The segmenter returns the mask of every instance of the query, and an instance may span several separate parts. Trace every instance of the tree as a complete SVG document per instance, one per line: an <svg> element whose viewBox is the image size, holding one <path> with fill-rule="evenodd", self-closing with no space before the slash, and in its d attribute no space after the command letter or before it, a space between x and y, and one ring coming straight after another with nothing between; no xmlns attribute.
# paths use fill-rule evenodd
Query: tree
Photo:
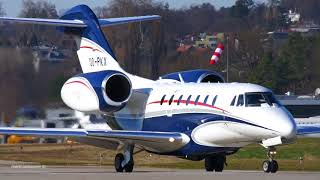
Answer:
<svg viewBox="0 0 320 180"><path fill-rule="evenodd" d="M310 77L312 80L310 84L310 89L311 91L315 89L320 87L320 70L319 72L320 66L320 35L318 35L314 38L313 49L312 47L311 57L311 61L309 66L307 70L310 72Z"/></svg>
<svg viewBox="0 0 320 180"><path fill-rule="evenodd" d="M0 16L2 16L6 15L6 13L3 7L3 3L1 1L0 3Z"/></svg>
<svg viewBox="0 0 320 180"><path fill-rule="evenodd" d="M41 25L33 25L25 24L23 25L17 25L19 34L18 35L19 37L23 37L23 41L19 42L24 46L33 46L38 44L38 42L47 41L55 42L57 38L57 32L55 28ZM48 1L25 0L23 0L23 1L23 5L22 9L20 13L20 17L31 18L58 18L58 16L55 5L52 3Z"/></svg>
<svg viewBox="0 0 320 180"><path fill-rule="evenodd" d="M31 18L57 18L58 16L55 5L51 3L48 1L41 1L27 0L23 0L23 6L22 10L20 14L20 17Z"/></svg>
<svg viewBox="0 0 320 180"><path fill-rule="evenodd" d="M262 85L271 89L275 89L277 86L277 77L275 69L276 68L272 59L271 55L265 55L259 62L255 69L253 71L249 79L250 82Z"/></svg>
<svg viewBox="0 0 320 180"><path fill-rule="evenodd" d="M0 94L1 92L0 101L0 107L1 111L11 118L6 120L12 120L15 114L16 110L23 105L29 103L34 95L31 89L33 76L34 74L32 68L32 57L30 52L25 52L20 49L2 48L0 51L1 56L0 61L1 66L0 67Z"/></svg>
<svg viewBox="0 0 320 180"><path fill-rule="evenodd" d="M216 18L216 11L214 6L209 3L203 3L203 4L191 6L187 11L186 9L186 15L188 15L184 18L187 18L189 22L188 26L189 30L191 28L195 33L205 32L209 30L213 30L215 28L213 27L212 27L215 22Z"/></svg>
<svg viewBox="0 0 320 180"><path fill-rule="evenodd" d="M268 26L267 28L272 31L275 29L284 28L289 24L287 24L285 16L282 14L287 13L284 11L286 11L281 5L281 1L279 0L269 0L268 5L265 12L265 21L266 21Z"/></svg>
<svg viewBox="0 0 320 180"><path fill-rule="evenodd" d="M253 7L254 3L253 0L237 0L234 6L231 7L231 12L234 17L238 17L241 18L246 17L248 16L250 11Z"/></svg>
<svg viewBox="0 0 320 180"><path fill-rule="evenodd" d="M283 93L283 92L292 91L299 93L304 93L306 86L309 82L310 71L306 71L309 67L311 44L307 38L302 37L300 33L297 33L290 36L287 42L283 47L280 52L280 54L275 64L277 72L278 84L278 90Z"/></svg>
<svg viewBox="0 0 320 180"><path fill-rule="evenodd" d="M164 45L165 38L163 32L166 26L162 21L161 23L152 21L152 22L133 23L121 26L109 28L104 30L113 48L114 48L119 61L125 68L128 72L149 77L154 77L159 75L159 61L165 51L165 43ZM162 12L169 11L163 3L156 3L152 0L113 0L105 7L96 9L100 16L109 17L134 16L150 14L164 14L163 20L165 23L166 15Z"/></svg>

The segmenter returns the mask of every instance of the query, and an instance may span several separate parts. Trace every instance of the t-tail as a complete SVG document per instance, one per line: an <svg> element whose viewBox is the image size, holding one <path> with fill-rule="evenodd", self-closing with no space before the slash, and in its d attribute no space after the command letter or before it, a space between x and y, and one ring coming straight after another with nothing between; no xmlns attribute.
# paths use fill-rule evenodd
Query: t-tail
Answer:
<svg viewBox="0 0 320 180"><path fill-rule="evenodd" d="M118 18L98 19L92 10L88 6L84 5L78 5L68 11L58 19L51 19L29 18L16 18L0 17L0 21L35 24L57 26L59 30L60 30L71 35L75 38L78 48L77 52L83 73L96 72L106 70L113 70L117 71L124 72L124 71L120 66L117 61L115 55L102 31L103 26L104 27L128 23L137 22L160 19L160 16L155 15L147 16L126 17Z"/></svg>
<svg viewBox="0 0 320 180"><path fill-rule="evenodd" d="M117 18L99 19L89 7L85 5L79 5L69 10L58 19L23 18L18 18L0 17L0 21L46 25L55 26L59 30L74 37L78 47L77 52L83 73L76 75L65 82L61 90L61 98L66 105L75 110L88 113L97 112L110 113L118 111L126 106L135 90L149 88L153 81L132 75L124 71L117 62L115 55L102 31L103 27L135 22L160 19L160 16L155 15L147 16L125 17Z"/></svg>

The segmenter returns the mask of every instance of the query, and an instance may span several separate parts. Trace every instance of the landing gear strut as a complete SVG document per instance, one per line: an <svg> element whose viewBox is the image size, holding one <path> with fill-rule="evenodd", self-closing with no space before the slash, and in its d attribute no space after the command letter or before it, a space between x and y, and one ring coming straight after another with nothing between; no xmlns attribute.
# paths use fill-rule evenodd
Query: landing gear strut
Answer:
<svg viewBox="0 0 320 180"><path fill-rule="evenodd" d="M131 172L133 171L134 163L133 158L133 154L134 146L132 145L125 145L124 150L124 154L120 153L119 153L115 156L115 160L114 165L117 173L118 172L123 172L123 171L127 172Z"/></svg>
<svg viewBox="0 0 320 180"><path fill-rule="evenodd" d="M264 161L262 165L263 171L267 173L275 173L277 172L279 167L277 162L274 158L277 152L276 153L276 148L274 147L270 147L269 146L267 155L269 159L269 160Z"/></svg>
<svg viewBox="0 0 320 180"><path fill-rule="evenodd" d="M212 155L205 158L205 167L206 171L211 172L213 171L218 172L222 172L224 168L224 166L226 162L226 156L221 154L217 154L219 155Z"/></svg>

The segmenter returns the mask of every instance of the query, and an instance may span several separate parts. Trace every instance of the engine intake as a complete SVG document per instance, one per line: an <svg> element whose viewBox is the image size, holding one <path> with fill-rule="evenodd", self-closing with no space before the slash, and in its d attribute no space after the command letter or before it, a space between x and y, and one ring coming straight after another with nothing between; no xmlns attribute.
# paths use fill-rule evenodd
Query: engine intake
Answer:
<svg viewBox="0 0 320 180"><path fill-rule="evenodd" d="M115 105L120 103L120 104L127 101L131 94L131 83L130 81L125 75L116 73L110 76L107 76L104 80L102 84L104 89L103 93L106 100L108 102L111 104L115 104Z"/></svg>
<svg viewBox="0 0 320 180"><path fill-rule="evenodd" d="M119 110L123 108L131 97L132 89L131 82L128 77L124 74L120 72L116 71L103 71L91 73L81 74L70 79L66 82L62 88L61 92L61 96L66 105L73 109L84 112L100 111L107 112L114 112Z"/></svg>
<svg viewBox="0 0 320 180"><path fill-rule="evenodd" d="M218 73L213 71L205 70L193 70L189 71L177 72L165 75L160 78L165 79L171 79L179 81L181 80L179 76L179 74L180 74L184 82L204 83L224 83L225 81L223 77Z"/></svg>

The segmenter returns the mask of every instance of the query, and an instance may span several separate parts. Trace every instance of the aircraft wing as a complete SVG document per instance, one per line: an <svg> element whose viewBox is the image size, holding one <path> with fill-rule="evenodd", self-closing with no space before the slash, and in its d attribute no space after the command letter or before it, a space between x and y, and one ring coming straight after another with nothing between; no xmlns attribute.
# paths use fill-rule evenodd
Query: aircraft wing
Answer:
<svg viewBox="0 0 320 180"><path fill-rule="evenodd" d="M134 144L139 145L147 150L161 153L174 151L179 149L186 145L190 140L188 136L184 134L180 133L170 132L159 132L137 131L131 131L113 130L109 131L95 130L75 129L65 128L26 128L4 127L0 127L0 134L6 134L10 135L12 134L17 135L21 135L47 137L69 137L76 140L79 139L80 142L86 142L82 140L87 140L87 142L91 139L96 142L106 143L110 142L115 142L120 144L125 143ZM91 145L95 145L95 144L86 143ZM100 148L102 145L97 144Z"/></svg>
<svg viewBox="0 0 320 180"><path fill-rule="evenodd" d="M297 134L298 136L307 137L320 137L320 126L318 125L313 125L315 126L309 125L306 125L302 126L298 126L297 129Z"/></svg>

